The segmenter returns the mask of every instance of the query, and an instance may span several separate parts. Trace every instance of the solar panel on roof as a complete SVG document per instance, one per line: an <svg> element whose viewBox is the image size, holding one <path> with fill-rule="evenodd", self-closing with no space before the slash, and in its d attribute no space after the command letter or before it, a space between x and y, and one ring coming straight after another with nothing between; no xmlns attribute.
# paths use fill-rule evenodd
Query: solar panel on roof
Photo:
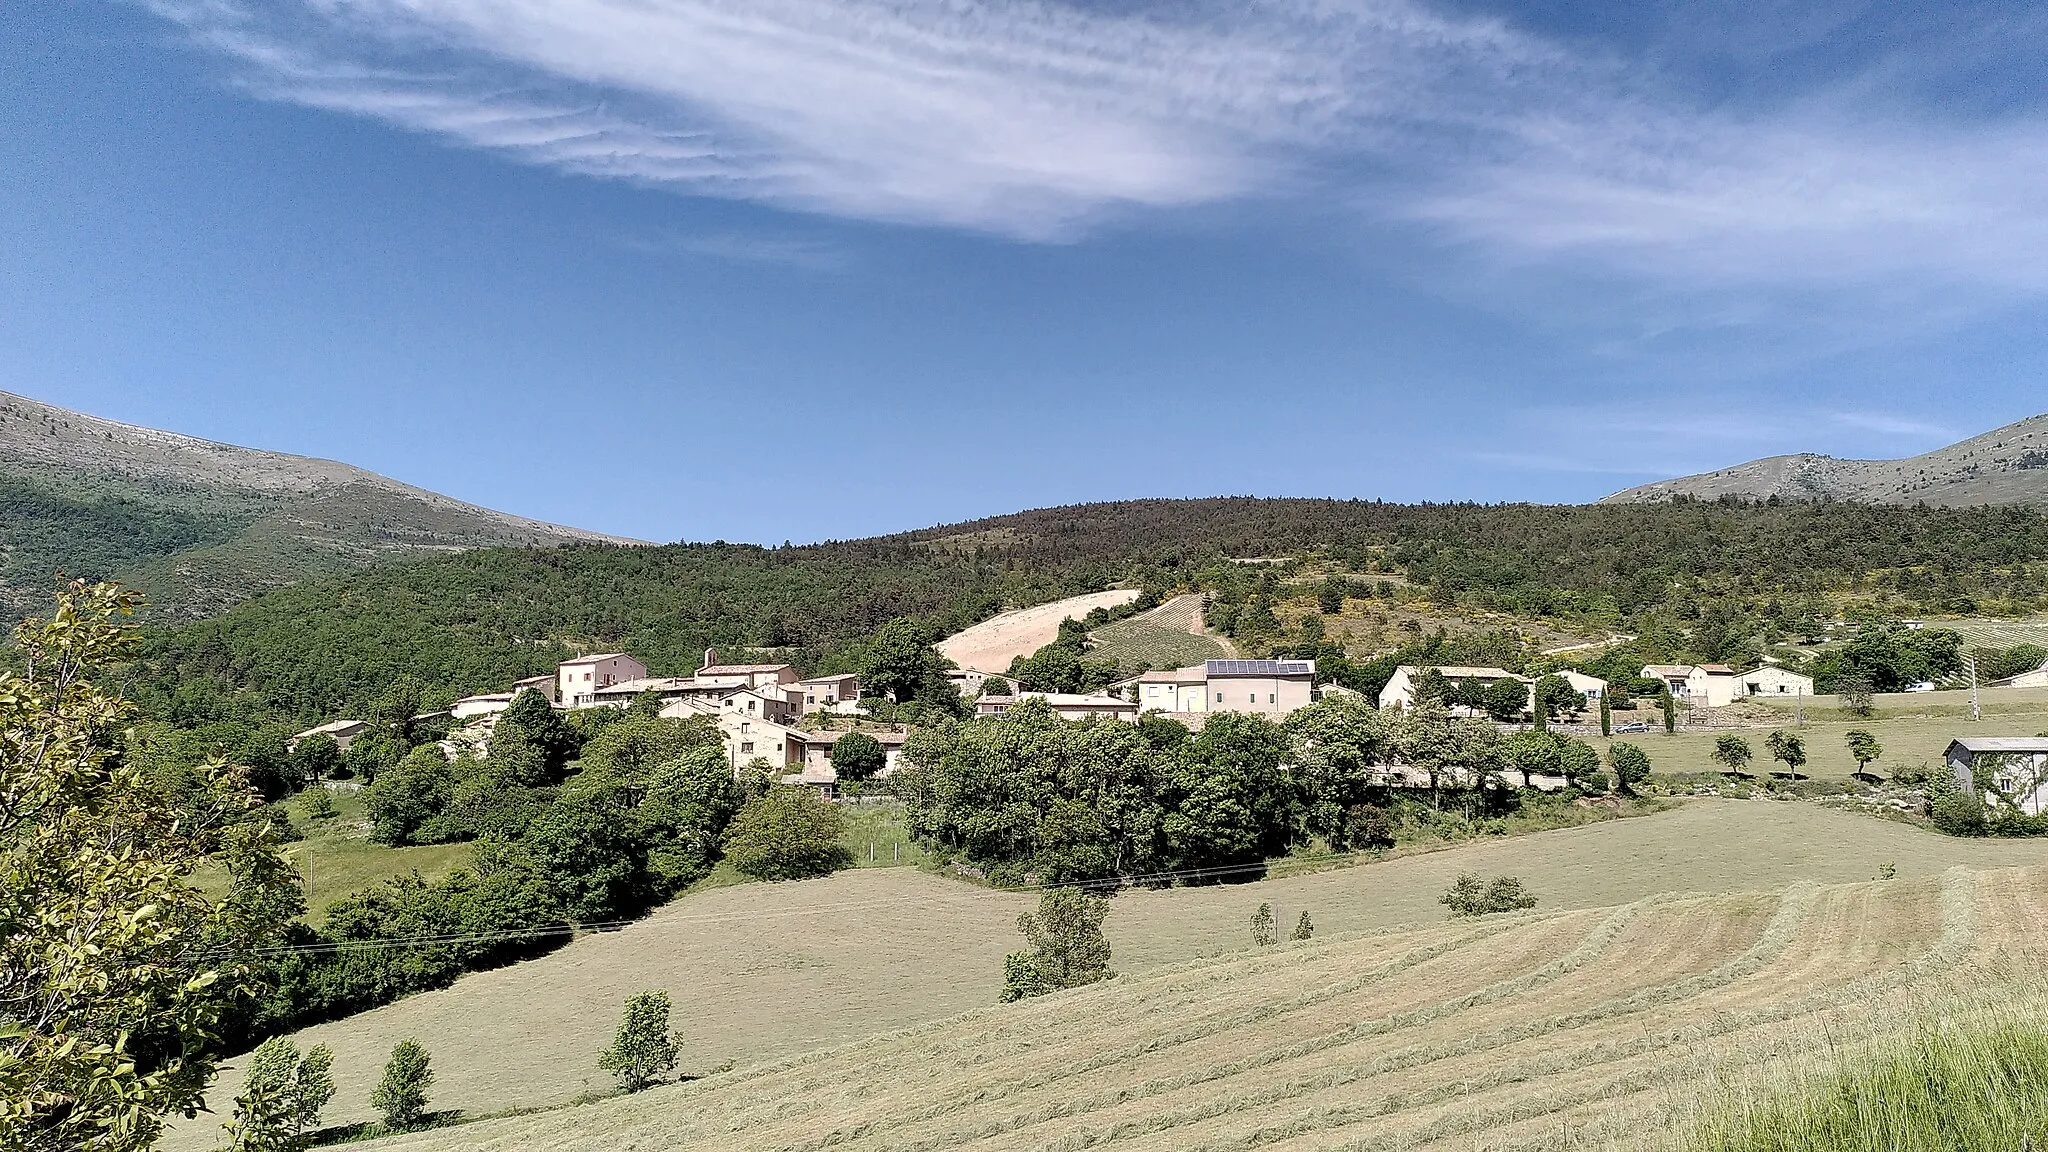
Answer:
<svg viewBox="0 0 2048 1152"><path fill-rule="evenodd" d="M1205 672L1210 675L1237 676L1265 676L1312 672L1313 664L1307 661L1223 659L1205 661Z"/></svg>

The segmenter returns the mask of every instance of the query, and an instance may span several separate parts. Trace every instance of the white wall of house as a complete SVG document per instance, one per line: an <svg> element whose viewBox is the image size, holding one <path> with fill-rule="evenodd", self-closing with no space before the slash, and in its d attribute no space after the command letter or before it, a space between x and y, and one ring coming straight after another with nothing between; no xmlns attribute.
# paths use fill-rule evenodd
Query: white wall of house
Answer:
<svg viewBox="0 0 2048 1152"><path fill-rule="evenodd" d="M1739 695L1747 697L1797 696L1813 695L1814 689L1812 678L1775 665L1767 664L1739 675Z"/></svg>
<svg viewBox="0 0 2048 1152"><path fill-rule="evenodd" d="M569 709L593 706L595 691L623 682L647 678L647 668L642 662L623 654L607 654L564 662L558 668L558 704Z"/></svg>

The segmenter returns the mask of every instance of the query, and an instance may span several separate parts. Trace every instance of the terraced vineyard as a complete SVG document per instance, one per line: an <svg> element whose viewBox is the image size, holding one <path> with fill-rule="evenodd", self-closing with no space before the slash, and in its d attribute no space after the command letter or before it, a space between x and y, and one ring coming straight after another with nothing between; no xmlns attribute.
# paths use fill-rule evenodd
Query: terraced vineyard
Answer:
<svg viewBox="0 0 2048 1152"><path fill-rule="evenodd" d="M1141 668L1180 668L1235 654L1221 640L1201 633L1202 597L1194 593L1176 597L1144 613L1105 625L1091 632L1090 659L1115 660L1126 673L1134 673Z"/></svg>
<svg viewBox="0 0 2048 1152"><path fill-rule="evenodd" d="M1838 886L1797 885L1778 894L1643 899L1620 907L1512 916L1307 943L1183 964L1017 1005L987 1008L874 1039L602 1103L391 1139L378 1147L417 1150L825 1149L1325 1149L1644 1147L1684 1117L1695 1088L1712 1076L1821 1047L1886 1003L1991 986L2004 966L2040 947L2048 897L2048 869L1973 871L1957 868L1940 877Z"/></svg>

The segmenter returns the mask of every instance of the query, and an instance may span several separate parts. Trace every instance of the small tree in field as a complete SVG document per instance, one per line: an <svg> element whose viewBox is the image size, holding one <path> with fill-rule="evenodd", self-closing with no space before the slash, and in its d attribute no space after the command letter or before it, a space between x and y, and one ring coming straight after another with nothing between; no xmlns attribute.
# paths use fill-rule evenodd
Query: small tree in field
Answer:
<svg viewBox="0 0 2048 1152"><path fill-rule="evenodd" d="M1798 735L1774 730L1766 739L1767 748L1774 760L1785 764L1788 774L1796 779L1807 759L1802 738Z"/></svg>
<svg viewBox="0 0 2048 1152"><path fill-rule="evenodd" d="M1115 975L1109 966L1110 948L1101 930L1108 911L1108 901L1074 888L1055 888L1042 893L1037 910L1019 917L1018 924L1033 950L1010 954L1005 961L1005 979L1000 999L1005 1002L1096 982Z"/></svg>
<svg viewBox="0 0 2048 1152"><path fill-rule="evenodd" d="M671 1001L666 991L651 990L635 994L625 1004L623 1021L610 1047L599 1056L599 1067L614 1074L623 1091L636 1092L654 1083L659 1076L672 1070L677 1062L680 1044L669 1028Z"/></svg>
<svg viewBox="0 0 2048 1152"><path fill-rule="evenodd" d="M1858 765L1858 774L1866 773L1868 764L1880 758L1882 754L1882 745L1873 733L1863 730L1852 730L1845 734L1848 749Z"/></svg>
<svg viewBox="0 0 2048 1152"><path fill-rule="evenodd" d="M1439 902L1449 907L1453 916L1477 916L1534 907L1537 901L1517 877L1503 876L1485 882L1477 874L1466 873L1459 876L1450 890L1439 898Z"/></svg>
<svg viewBox="0 0 2048 1152"><path fill-rule="evenodd" d="M1660 704L1665 731L1670 734L1676 731L1676 701L1674 696L1667 686L1660 695Z"/></svg>
<svg viewBox="0 0 2048 1152"><path fill-rule="evenodd" d="M1610 737L1612 733L1612 714L1611 703L1607 693L1603 692L1600 699L1599 710L1600 731L1603 738Z"/></svg>
<svg viewBox="0 0 2048 1152"><path fill-rule="evenodd" d="M1278 934L1274 910L1270 902L1259 904L1251 919L1251 935L1254 946L1263 947L1278 944Z"/></svg>
<svg viewBox="0 0 2048 1152"><path fill-rule="evenodd" d="M792 880L825 875L852 864L851 852L840 842L845 830L845 817L839 807L807 788L772 786L767 793L747 802L730 824L723 845L727 857L741 873L764 880Z"/></svg>
<svg viewBox="0 0 2048 1152"><path fill-rule="evenodd" d="M427 1090L435 1079L427 1050L414 1039L405 1039L395 1046L379 1083L370 1096L370 1103L382 1114L385 1126L394 1131L406 1130L416 1125L425 1113L428 1102Z"/></svg>
<svg viewBox="0 0 2048 1152"><path fill-rule="evenodd" d="M1609 746L1609 762L1615 775L1617 791L1624 795L1632 795L1635 785L1647 779L1651 769L1651 762L1646 752L1634 743L1616 742Z"/></svg>
<svg viewBox="0 0 2048 1152"><path fill-rule="evenodd" d="M1312 938L1314 927L1309 912L1305 909L1300 915L1294 928L1290 934L1289 939L1295 941L1305 941Z"/></svg>
<svg viewBox="0 0 2048 1152"><path fill-rule="evenodd" d="M1717 738L1711 758L1732 774L1741 775L1753 757L1752 749L1744 737L1728 734Z"/></svg>
<svg viewBox="0 0 2048 1152"><path fill-rule="evenodd" d="M1571 783L1582 791L1593 791L1604 789L1604 781L1599 781L1601 764L1599 754L1592 746L1576 738L1559 737L1559 768Z"/></svg>
<svg viewBox="0 0 2048 1152"><path fill-rule="evenodd" d="M1873 690L1869 679L1859 674L1851 674L1838 680L1835 687L1836 694L1844 709L1854 716L1866 718L1874 714Z"/></svg>
<svg viewBox="0 0 2048 1152"><path fill-rule="evenodd" d="M324 1046L314 1046L303 1055L286 1037L274 1037L258 1047L249 1059L249 1069L243 1092L237 1097L232 1119L227 1123L230 1152L300 1152L308 1146L322 1110L336 1092L330 1073L331 1051Z"/></svg>

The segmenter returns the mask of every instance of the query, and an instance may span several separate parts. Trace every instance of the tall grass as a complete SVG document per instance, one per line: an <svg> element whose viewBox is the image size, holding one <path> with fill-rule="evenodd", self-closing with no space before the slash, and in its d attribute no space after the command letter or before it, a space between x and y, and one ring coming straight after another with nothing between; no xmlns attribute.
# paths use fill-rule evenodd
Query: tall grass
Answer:
<svg viewBox="0 0 2048 1152"><path fill-rule="evenodd" d="M2048 1150L2048 1019L2006 1009L1958 1020L1926 1019L1897 1035L1853 1048L1834 1048L1816 1063L1783 1075L1781 1082L1724 1087L1708 1101L1686 1145L1690 1152L2014 1152L2025 1149Z"/></svg>

